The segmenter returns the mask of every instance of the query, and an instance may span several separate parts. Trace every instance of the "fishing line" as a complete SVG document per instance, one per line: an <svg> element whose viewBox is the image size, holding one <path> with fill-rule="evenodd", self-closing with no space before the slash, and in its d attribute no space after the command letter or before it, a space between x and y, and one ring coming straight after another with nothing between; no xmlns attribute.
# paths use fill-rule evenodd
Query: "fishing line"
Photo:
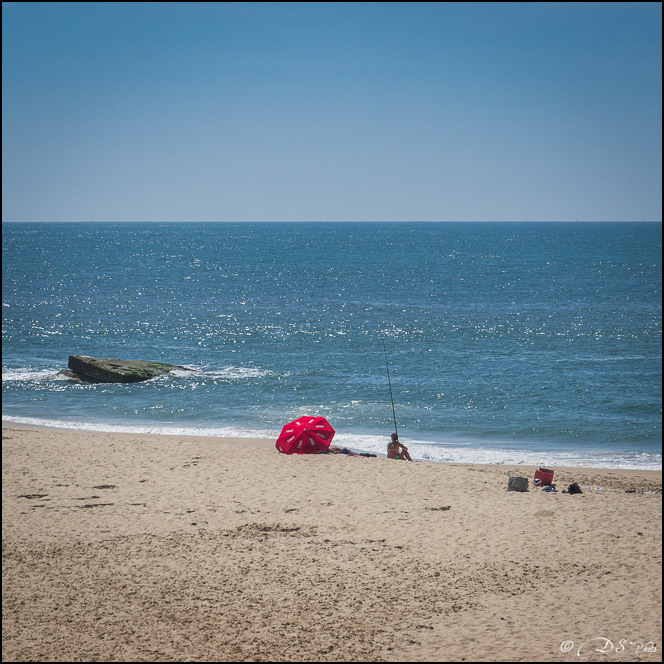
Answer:
<svg viewBox="0 0 664 664"><path fill-rule="evenodd" d="M395 428L395 432L398 436L397 424L394 405L393 397L390 378L388 361L387 359L387 355L385 341L383 338L383 344L384 348L385 358L389 388L393 414Z"/></svg>

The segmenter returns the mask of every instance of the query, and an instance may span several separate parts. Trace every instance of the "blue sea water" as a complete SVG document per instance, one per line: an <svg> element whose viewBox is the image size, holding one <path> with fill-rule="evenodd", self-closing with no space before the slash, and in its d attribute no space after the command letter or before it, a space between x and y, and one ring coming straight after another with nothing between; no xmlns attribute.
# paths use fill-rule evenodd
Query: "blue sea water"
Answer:
<svg viewBox="0 0 664 664"><path fill-rule="evenodd" d="M276 437L284 424L301 415L323 415L337 431L334 442L381 455L395 426L387 374L388 367L398 431L414 458L437 461L661 469L662 341L662 223L96 223L3 223L2 228L2 411L4 419L47 426L95 430ZM86 384L61 375L70 354L170 362L191 368L137 384Z"/></svg>

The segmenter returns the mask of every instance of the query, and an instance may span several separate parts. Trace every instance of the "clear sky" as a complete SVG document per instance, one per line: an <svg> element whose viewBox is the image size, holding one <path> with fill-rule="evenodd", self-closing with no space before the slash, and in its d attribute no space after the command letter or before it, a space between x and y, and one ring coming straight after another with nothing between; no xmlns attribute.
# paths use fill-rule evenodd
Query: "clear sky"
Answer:
<svg viewBox="0 0 664 664"><path fill-rule="evenodd" d="M2 4L3 221L164 220L168 221L339 220L662 220L662 4L658 3L105 3L11 2Z"/></svg>

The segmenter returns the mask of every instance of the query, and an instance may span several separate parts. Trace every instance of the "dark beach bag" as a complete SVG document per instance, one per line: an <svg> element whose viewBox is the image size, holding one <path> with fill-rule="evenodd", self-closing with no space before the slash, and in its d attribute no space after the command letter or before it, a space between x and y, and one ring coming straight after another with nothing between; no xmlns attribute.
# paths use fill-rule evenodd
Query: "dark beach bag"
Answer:
<svg viewBox="0 0 664 664"><path fill-rule="evenodd" d="M524 477L513 476L509 476L507 491L517 491L524 492L528 491L528 479Z"/></svg>
<svg viewBox="0 0 664 664"><path fill-rule="evenodd" d="M579 494L583 493L581 489L578 484L577 482L570 484L568 487L568 493L571 494Z"/></svg>

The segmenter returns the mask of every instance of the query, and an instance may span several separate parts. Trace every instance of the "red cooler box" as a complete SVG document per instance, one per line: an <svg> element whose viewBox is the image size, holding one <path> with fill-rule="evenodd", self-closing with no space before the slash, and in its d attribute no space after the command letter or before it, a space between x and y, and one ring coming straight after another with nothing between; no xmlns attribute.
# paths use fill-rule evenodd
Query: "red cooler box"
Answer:
<svg viewBox="0 0 664 664"><path fill-rule="evenodd" d="M535 472L534 477L535 480L540 480L539 484L542 486L551 485L553 480L554 471L541 467Z"/></svg>

